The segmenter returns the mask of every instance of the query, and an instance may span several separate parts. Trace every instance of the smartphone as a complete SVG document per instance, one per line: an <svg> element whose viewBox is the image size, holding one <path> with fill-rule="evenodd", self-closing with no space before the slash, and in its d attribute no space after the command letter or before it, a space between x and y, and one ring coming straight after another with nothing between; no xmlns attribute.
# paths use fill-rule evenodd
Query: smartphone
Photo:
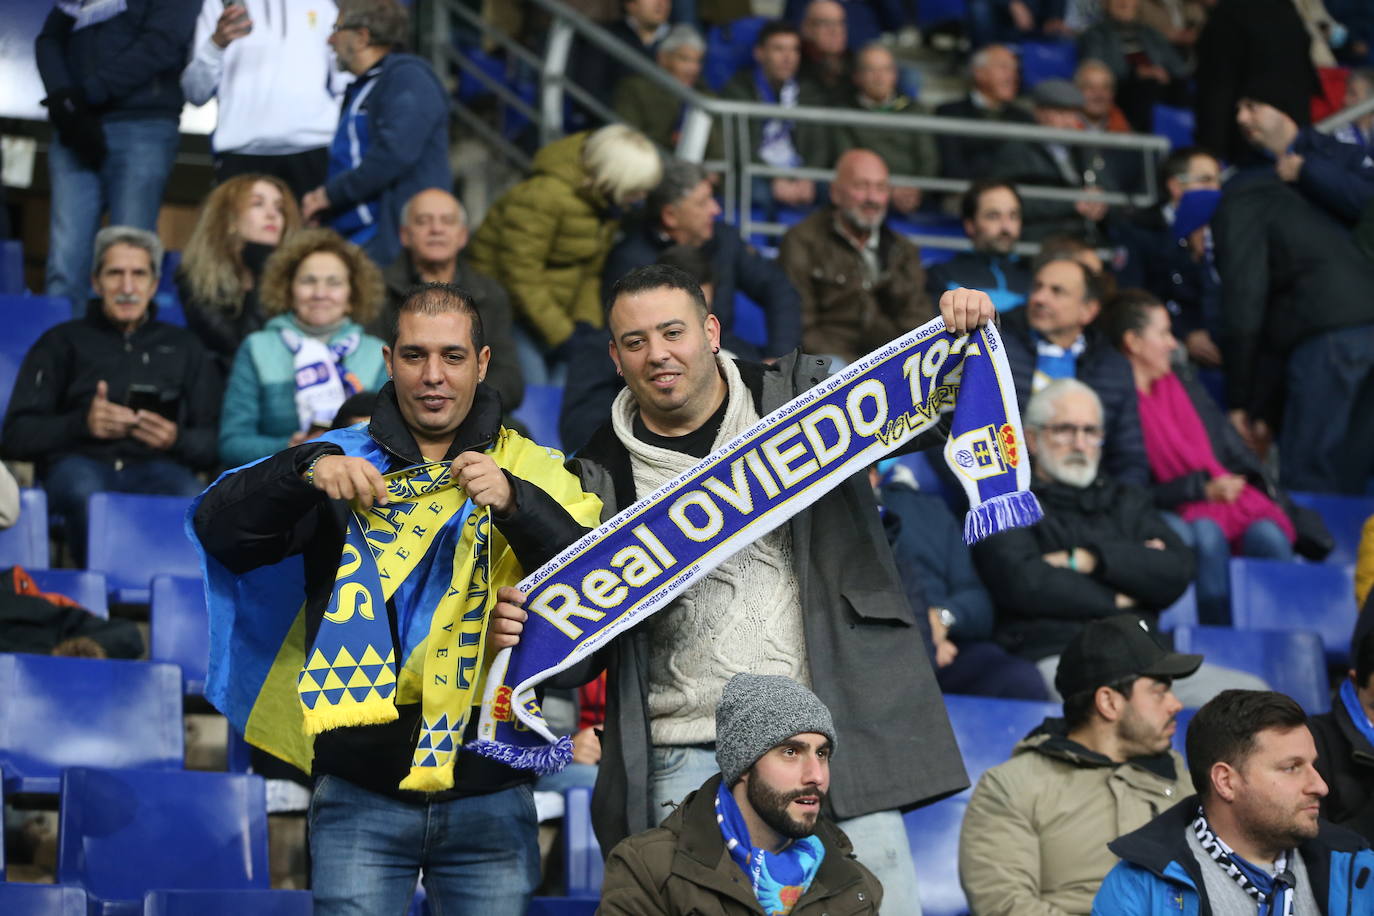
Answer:
<svg viewBox="0 0 1374 916"><path fill-rule="evenodd" d="M133 384L129 386L126 406L135 411L144 410L158 414L169 420L176 420L179 405L179 399L164 400L160 391L155 385Z"/></svg>

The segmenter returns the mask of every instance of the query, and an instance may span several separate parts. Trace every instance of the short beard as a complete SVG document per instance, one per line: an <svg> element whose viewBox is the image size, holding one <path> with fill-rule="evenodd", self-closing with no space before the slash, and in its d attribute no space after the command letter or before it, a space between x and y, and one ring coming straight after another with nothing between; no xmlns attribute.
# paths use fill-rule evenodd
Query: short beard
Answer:
<svg viewBox="0 0 1374 916"><path fill-rule="evenodd" d="M871 221L866 219L863 212L857 208L849 208L842 211L845 220L855 229L865 232L874 232L881 228L886 216L886 211L881 212Z"/></svg>
<svg viewBox="0 0 1374 916"><path fill-rule="evenodd" d="M1087 464L1069 463L1068 457L1062 461L1054 461L1047 458L1041 458L1042 465L1049 477L1058 482L1076 488L1086 488L1097 478L1100 462L1085 460Z"/></svg>
<svg viewBox="0 0 1374 916"><path fill-rule="evenodd" d="M754 811L764 823L779 835L794 840L809 836L814 832L819 821L819 804L817 820L809 824L793 819L787 812L787 806L797 798L814 797L824 801L825 793L816 788L806 788L784 793L777 792L758 778L756 772L751 772L750 777L746 782L746 797Z"/></svg>

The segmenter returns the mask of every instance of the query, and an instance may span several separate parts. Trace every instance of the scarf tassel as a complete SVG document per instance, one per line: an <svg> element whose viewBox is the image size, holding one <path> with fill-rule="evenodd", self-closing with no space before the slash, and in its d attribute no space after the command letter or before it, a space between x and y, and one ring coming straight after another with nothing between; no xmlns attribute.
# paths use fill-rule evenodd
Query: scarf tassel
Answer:
<svg viewBox="0 0 1374 916"><path fill-rule="evenodd" d="M561 736L554 744L537 747L523 747L498 741L480 740L468 743L464 749L514 768L534 771L540 775L546 775L562 771L572 760L573 747L571 737Z"/></svg>
<svg viewBox="0 0 1374 916"><path fill-rule="evenodd" d="M989 498L978 505L970 508L966 516L964 537L967 544L971 545L989 536L1011 528L1030 526L1042 519L1043 512L1034 493L1028 490L1008 493Z"/></svg>

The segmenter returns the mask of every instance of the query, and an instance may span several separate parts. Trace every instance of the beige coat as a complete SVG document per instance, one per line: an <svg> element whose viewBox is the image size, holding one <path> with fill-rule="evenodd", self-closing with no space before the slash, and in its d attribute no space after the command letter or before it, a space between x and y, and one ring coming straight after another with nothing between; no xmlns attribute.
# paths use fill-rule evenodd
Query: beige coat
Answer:
<svg viewBox="0 0 1374 916"><path fill-rule="evenodd" d="M1097 889L1118 858L1107 849L1107 843L1144 825L1192 792L1184 762L1176 752L1149 760L1156 769L1173 770L1172 778L1145 768L1140 761L1116 764L1061 736L1041 731L1018 743L1010 760L987 771L976 786L962 824L959 859L960 879L974 916L1061 916L1065 914L1089 914Z"/></svg>

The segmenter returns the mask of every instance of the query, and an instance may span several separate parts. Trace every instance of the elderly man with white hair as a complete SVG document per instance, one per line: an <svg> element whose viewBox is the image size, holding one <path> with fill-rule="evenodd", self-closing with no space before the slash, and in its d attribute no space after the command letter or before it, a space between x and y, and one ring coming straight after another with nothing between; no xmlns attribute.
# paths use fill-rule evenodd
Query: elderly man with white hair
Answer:
<svg viewBox="0 0 1374 916"><path fill-rule="evenodd" d="M612 104L615 111L626 123L638 129L663 149L672 151L676 149L684 119L685 104L669 91L647 77L639 74L629 74L620 79L615 87ZM671 27L657 48L656 59L660 67L683 87L706 93L700 81L705 51L705 42L699 31L690 24L681 23ZM713 131L705 157L713 161L723 156L720 132Z"/></svg>
<svg viewBox="0 0 1374 916"><path fill-rule="evenodd" d="M1033 487L1045 514L1038 524L997 534L974 546L974 560L999 612L995 638L1008 650L1037 662L1054 697L1054 678L1060 654L1088 622L1129 611L1154 625L1159 614L1183 594L1194 573L1194 556L1156 511L1149 491L1099 474L1104 432L1102 402L1091 388L1072 377L1052 381L1030 399L1024 414L1025 437L1034 477ZM1260 679L1231 670L1205 664L1195 677L1174 686L1184 706L1195 707L1227 687L1252 688Z"/></svg>

